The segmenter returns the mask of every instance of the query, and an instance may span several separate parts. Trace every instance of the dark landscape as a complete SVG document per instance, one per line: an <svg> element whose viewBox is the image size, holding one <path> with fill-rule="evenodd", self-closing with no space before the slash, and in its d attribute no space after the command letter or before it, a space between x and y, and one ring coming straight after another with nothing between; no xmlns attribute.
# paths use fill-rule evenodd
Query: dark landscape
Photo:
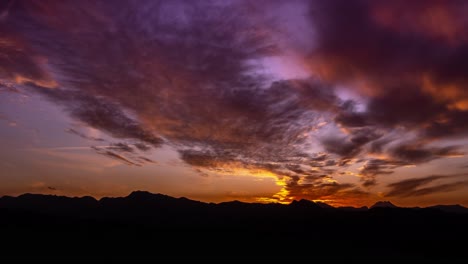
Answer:
<svg viewBox="0 0 468 264"><path fill-rule="evenodd" d="M214 204L140 191L136 191L126 197L95 199L91 197L73 198L49 195L26 194L16 197L3 196L0 200L0 225L3 244L0 258L9 260L68 259L88 260L97 259L156 259L179 260L209 259L226 260L282 259L286 261L307 259L336 260L467 260L466 244L462 241L468 236L468 208L456 205L436 206L424 208L399 208L388 202L379 202L370 208L335 207L306 200L295 201L288 205L274 204L246 203L236 201Z"/></svg>

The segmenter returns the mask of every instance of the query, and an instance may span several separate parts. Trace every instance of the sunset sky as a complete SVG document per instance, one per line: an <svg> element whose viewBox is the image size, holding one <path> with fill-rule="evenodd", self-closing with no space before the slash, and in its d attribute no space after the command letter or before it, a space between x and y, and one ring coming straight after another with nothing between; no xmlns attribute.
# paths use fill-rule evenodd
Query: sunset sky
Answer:
<svg viewBox="0 0 468 264"><path fill-rule="evenodd" d="M0 0L0 195L18 195L26 192L74 196L125 196L136 189L209 202L231 201L289 203L293 200L306 199L325 202L335 206L368 206L379 200L389 200L399 206L424 206L436 204L468 204L468 15L468 1L397 0L387 1L277 1L273 0L245 1L112 0L100 1Z"/></svg>

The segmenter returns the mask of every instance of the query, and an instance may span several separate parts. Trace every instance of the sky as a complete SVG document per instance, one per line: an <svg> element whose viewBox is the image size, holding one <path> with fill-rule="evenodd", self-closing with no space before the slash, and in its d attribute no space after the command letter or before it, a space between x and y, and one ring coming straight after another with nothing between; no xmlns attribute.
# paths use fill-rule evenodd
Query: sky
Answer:
<svg viewBox="0 0 468 264"><path fill-rule="evenodd" d="M135 0L99 1L45 0L37 1L5 0L0 2L0 195L19 195L26 192L73 196L125 196L137 189L208 202L232 201L289 203L301 199L325 202L335 206L368 206L380 200L388 200L399 206L425 206L437 204L468 204L468 56L468 2L455 0L373 1L234 0L230 1Z"/></svg>

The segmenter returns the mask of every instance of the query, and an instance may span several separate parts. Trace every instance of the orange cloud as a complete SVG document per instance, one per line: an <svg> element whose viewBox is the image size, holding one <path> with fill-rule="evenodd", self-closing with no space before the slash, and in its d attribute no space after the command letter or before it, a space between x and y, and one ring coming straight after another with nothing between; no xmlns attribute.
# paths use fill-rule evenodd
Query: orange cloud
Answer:
<svg viewBox="0 0 468 264"><path fill-rule="evenodd" d="M467 7L459 4L454 1L429 1L419 2L397 1L377 1L371 8L371 16L377 23L385 28L408 34L419 34L437 40L443 41L451 45L459 45L468 41L468 34L466 31L466 22L464 17Z"/></svg>

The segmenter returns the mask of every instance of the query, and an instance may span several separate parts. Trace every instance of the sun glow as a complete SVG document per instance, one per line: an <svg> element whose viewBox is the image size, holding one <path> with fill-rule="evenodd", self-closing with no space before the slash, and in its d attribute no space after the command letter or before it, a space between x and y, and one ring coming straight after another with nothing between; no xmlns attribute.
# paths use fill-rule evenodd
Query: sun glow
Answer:
<svg viewBox="0 0 468 264"><path fill-rule="evenodd" d="M253 169L253 170L241 168L236 171L237 173L254 177L260 179L272 179L275 181L276 185L281 187L281 189L270 197L259 197L255 200L258 202L267 203L276 203L289 204L291 200L289 196L290 192L287 189L287 183L286 178L269 171L262 169Z"/></svg>

